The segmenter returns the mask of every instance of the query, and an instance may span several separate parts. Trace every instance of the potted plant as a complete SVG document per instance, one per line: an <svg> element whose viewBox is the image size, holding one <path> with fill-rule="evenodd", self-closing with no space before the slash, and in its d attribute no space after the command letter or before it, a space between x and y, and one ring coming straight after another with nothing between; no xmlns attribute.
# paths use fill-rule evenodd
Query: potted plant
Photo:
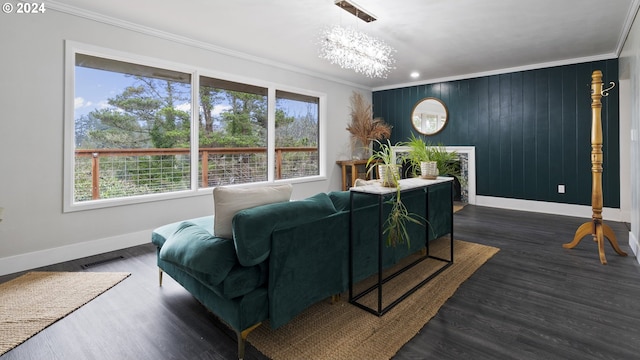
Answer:
<svg viewBox="0 0 640 360"><path fill-rule="evenodd" d="M399 185L400 175L400 165L396 164L391 144L389 140L384 144L377 140L378 145L378 149L373 152L367 162L367 166L370 172L373 167L368 166L377 162L377 166L383 186L396 187L396 193L388 200L384 203L391 205L391 209L383 227L383 233L386 237L387 246L394 246L399 243L407 242L407 246L410 247L410 241L407 230L407 223L412 222L423 226L422 217L409 212L401 199L401 190Z"/></svg>
<svg viewBox="0 0 640 360"><path fill-rule="evenodd" d="M430 144L427 144L422 137L417 137L412 133L411 138L406 142L401 144L410 148L409 152L405 157L409 162L411 166L413 176L418 176L418 168L420 171L420 177L427 179L435 179L439 174L437 164L434 158L434 151Z"/></svg>
<svg viewBox="0 0 640 360"><path fill-rule="evenodd" d="M438 173L443 176L451 176L456 178L460 183L464 185L464 180L461 175L461 171L460 166L458 160L459 159L457 151L447 151L445 147L441 143L435 146L431 146L431 159L437 163Z"/></svg>
<svg viewBox="0 0 640 360"><path fill-rule="evenodd" d="M385 145L378 140L374 140L378 145L377 150L373 151L368 160L366 165L369 174L376 167L378 171L378 178L382 181L382 185L388 187L397 187L400 176L399 170L401 165L396 164L391 144L388 139ZM375 167L370 165L376 165Z"/></svg>
<svg viewBox="0 0 640 360"><path fill-rule="evenodd" d="M418 169L420 169L420 176L429 179L435 179L438 175L445 176L454 176L462 185L463 181L460 168L458 161L458 153L455 151L447 151L445 146L441 144L433 145L424 141L421 137L416 137L413 133L409 140L400 144L411 148L405 157L411 166L413 176L418 176ZM426 162L429 164L427 169L425 169Z"/></svg>

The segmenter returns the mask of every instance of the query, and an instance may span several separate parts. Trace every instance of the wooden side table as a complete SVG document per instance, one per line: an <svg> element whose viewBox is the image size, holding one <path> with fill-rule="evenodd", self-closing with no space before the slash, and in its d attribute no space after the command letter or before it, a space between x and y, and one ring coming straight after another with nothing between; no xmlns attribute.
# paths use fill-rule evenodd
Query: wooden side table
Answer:
<svg viewBox="0 0 640 360"><path fill-rule="evenodd" d="M369 159L363 160L339 160L335 163L341 166L342 174L342 190L344 191L348 190L353 186L355 182L360 176L365 176L362 178L366 180L369 178L367 174L368 169L366 165ZM358 175L363 174L365 175Z"/></svg>

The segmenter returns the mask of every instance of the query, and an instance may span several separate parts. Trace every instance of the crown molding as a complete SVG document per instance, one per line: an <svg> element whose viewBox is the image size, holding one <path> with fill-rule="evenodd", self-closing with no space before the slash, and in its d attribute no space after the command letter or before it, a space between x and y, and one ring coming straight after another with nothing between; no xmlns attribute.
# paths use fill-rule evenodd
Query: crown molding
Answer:
<svg viewBox="0 0 640 360"><path fill-rule="evenodd" d="M52 10L124 29L147 35L212 52L274 67L312 77L366 90L371 91L371 87L351 82L338 78L315 72L302 68L264 58L246 53L233 50L210 43L193 39L154 28L127 21L102 14L86 10L81 8L60 3L54 0L47 1L47 10Z"/></svg>
<svg viewBox="0 0 640 360"><path fill-rule="evenodd" d="M631 4L627 13L627 16L624 22L621 35L617 44L616 53L618 57L621 53L627 38L631 30L631 28L634 22L640 7L640 0L633 0Z"/></svg>
<svg viewBox="0 0 640 360"><path fill-rule="evenodd" d="M440 78L430 79L413 82L397 84L373 88L372 91L377 91L402 88L406 87L446 82L469 79L488 76L504 74L559 66L576 64L580 63L614 59L619 57L616 53L609 53L594 56L570 59L521 66L468 74Z"/></svg>
<svg viewBox="0 0 640 360"><path fill-rule="evenodd" d="M640 8L640 0L632 0L615 52L587 57L568 59L550 62L533 64L516 67L460 75L387 85L379 87L372 87L347 81L343 79L330 76L287 64L226 48L210 43L196 40L157 29L68 5L52 0L47 2L47 10L53 10L94 21L170 41L216 53L274 67L308 76L370 91L379 91L414 86L445 82L524 71L587 62L614 59L619 57L634 20Z"/></svg>

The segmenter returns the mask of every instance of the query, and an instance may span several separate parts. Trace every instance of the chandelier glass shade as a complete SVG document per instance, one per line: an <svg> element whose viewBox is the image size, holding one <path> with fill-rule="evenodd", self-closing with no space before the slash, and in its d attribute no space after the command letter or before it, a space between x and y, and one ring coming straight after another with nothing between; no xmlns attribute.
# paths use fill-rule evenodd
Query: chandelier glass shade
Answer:
<svg viewBox="0 0 640 360"><path fill-rule="evenodd" d="M392 65L396 62L393 57L394 49L379 39L374 38L352 28L346 28L337 25L326 29L321 32L320 43L320 58L327 59L331 64L336 64L345 69L352 69L371 78L386 78L390 70L396 68Z"/></svg>

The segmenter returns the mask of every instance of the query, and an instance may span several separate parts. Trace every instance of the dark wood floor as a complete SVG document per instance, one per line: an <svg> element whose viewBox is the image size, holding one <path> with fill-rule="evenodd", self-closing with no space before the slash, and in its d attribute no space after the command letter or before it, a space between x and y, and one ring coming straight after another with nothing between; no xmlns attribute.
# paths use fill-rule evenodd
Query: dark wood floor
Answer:
<svg viewBox="0 0 640 360"><path fill-rule="evenodd" d="M560 245L571 240L576 229L586 219L468 206L455 215L455 238L499 247L501 251L464 283L424 328L397 353L397 359L640 359L640 267L633 257L620 257L606 244L608 266L600 265L595 243L586 237L575 249L565 250ZM163 287L158 287L154 248L150 244L47 267L43 270L82 271L131 271L132 276L73 313L2 356L1 360L18 359L233 359L236 353L235 335L221 324L170 278L166 278ZM631 254L628 244L628 229L626 224L607 222L613 229L623 250ZM265 359L250 344L245 359ZM1 283L20 274L0 277ZM118 256L125 258L100 263ZM85 269L81 265L97 263Z"/></svg>

